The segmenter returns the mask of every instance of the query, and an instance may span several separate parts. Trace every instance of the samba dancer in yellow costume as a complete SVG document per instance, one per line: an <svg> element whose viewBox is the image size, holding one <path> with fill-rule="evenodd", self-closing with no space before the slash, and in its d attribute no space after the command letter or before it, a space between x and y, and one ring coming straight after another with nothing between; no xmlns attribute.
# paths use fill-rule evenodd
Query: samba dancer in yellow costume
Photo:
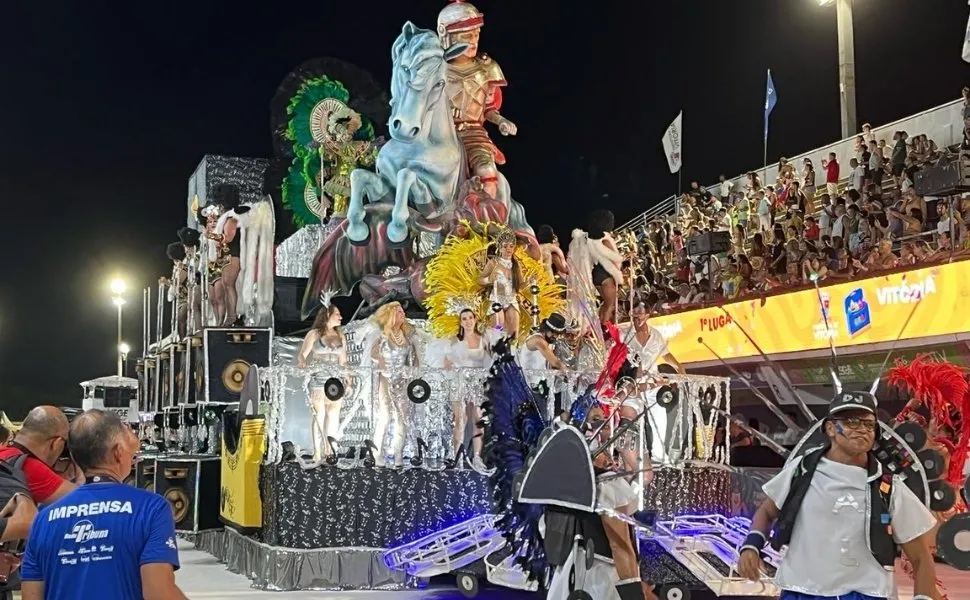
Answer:
<svg viewBox="0 0 970 600"><path fill-rule="evenodd" d="M521 341L529 336L534 321L538 322L563 309L564 302L561 298L562 287L555 282L545 269L542 262L529 256L524 245L516 245L512 253L520 275L521 287L507 293L504 303L494 300L494 285L482 285L480 281L489 262L488 248L497 243L498 238L505 240L504 229L491 239L486 234L476 231L466 223L467 236L450 236L426 268L425 283L429 296L425 303L432 333L439 338L452 337L460 326L459 314L454 310L455 298L475 298L481 299L473 308L479 322L487 321L494 304L511 304L513 300L521 312L533 317L520 319L514 331L507 329L503 332ZM532 286L537 288L534 296Z"/></svg>

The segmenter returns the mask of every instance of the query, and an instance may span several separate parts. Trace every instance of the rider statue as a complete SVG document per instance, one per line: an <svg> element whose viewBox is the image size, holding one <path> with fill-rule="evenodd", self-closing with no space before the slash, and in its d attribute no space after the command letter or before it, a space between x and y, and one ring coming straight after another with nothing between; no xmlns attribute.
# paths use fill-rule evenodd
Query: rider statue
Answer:
<svg viewBox="0 0 970 600"><path fill-rule="evenodd" d="M459 139L463 147L471 176L478 176L486 193L497 198L498 182L498 173L496 165L505 164L505 157L491 140L484 126L484 122L488 121L498 126L499 131L503 136L516 135L518 127L499 113L502 103L502 89L507 83L499 65L487 55L477 53L480 31L484 23L484 15L470 3L459 0L454 0L439 13L437 24L437 32L442 45L446 49L457 43L468 43L466 51L449 61L446 92L451 101L453 117Z"/></svg>

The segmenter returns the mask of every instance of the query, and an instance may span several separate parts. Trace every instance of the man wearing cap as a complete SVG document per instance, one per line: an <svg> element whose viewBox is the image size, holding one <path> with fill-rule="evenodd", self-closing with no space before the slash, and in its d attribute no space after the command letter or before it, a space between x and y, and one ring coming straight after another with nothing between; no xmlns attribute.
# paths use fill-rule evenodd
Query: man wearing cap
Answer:
<svg viewBox="0 0 970 600"><path fill-rule="evenodd" d="M769 541L777 551L787 544L788 549L777 572L776 582L783 591L780 600L871 600L897 598L893 572L898 546L914 566L914 600L939 600L928 539L934 524L933 516L899 476L879 462L872 451L878 427L875 396L865 392L841 392L836 396L822 425L827 439L821 447L807 451L762 487L767 497L754 516L751 530L740 550L738 572L747 579L759 580L764 567L759 553Z"/></svg>
<svg viewBox="0 0 970 600"><path fill-rule="evenodd" d="M553 313L541 323L539 331L532 334L524 340L518 348L517 359L519 366L523 369L526 380L532 388L542 387L543 382L548 388L549 382L544 372L550 369L565 370L566 366L556 355L554 350L555 338L567 332L567 321L560 313ZM559 406L561 399L557 394L556 413L560 413L563 407Z"/></svg>

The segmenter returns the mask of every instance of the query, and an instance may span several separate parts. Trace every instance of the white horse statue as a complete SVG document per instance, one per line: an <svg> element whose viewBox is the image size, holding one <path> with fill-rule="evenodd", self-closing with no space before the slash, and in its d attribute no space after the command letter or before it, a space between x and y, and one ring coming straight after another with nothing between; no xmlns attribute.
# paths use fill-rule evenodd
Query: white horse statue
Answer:
<svg viewBox="0 0 970 600"><path fill-rule="evenodd" d="M350 174L351 195L346 215L348 223L345 236L355 245L363 245L369 242L370 229L365 221L364 202L393 202L391 220L386 229L387 240L393 244L403 244L408 240L410 231L410 211L412 207L429 221L453 208L465 170L463 152L455 130L449 99L444 95L448 60L464 52L468 46L461 42L444 50L435 32L418 28L409 21L403 27L392 48L391 112L388 125L391 139L382 146L376 160L376 172L358 168ZM507 180L499 173L498 201L507 206L510 226L517 230L533 233L525 219L524 207L512 200Z"/></svg>

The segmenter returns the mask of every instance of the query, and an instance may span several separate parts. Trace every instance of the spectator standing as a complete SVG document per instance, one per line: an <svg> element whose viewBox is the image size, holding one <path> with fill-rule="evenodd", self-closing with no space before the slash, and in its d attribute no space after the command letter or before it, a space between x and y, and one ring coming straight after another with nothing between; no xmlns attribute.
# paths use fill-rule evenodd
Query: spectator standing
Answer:
<svg viewBox="0 0 970 600"><path fill-rule="evenodd" d="M804 239L810 242L817 242L820 238L820 228L814 216L809 216L805 218L805 225L803 235Z"/></svg>
<svg viewBox="0 0 970 600"><path fill-rule="evenodd" d="M821 236L831 236L831 225L834 218L834 214L831 203L831 197L826 193L821 196L821 210L819 216L819 225Z"/></svg>
<svg viewBox="0 0 970 600"><path fill-rule="evenodd" d="M787 203L788 207L793 208L804 214L807 210L808 203L805 194L800 189L799 181L792 181L788 190Z"/></svg>
<svg viewBox="0 0 970 600"><path fill-rule="evenodd" d="M894 136L895 144L892 153L892 173L898 187L900 184L900 178L902 177L907 156L907 149L906 140L908 136L905 131L899 131Z"/></svg>
<svg viewBox="0 0 970 600"><path fill-rule="evenodd" d="M872 142L869 146L870 155L869 162L869 168L872 184L881 189L884 165L883 160L884 160L882 152L880 151L876 142Z"/></svg>
<svg viewBox="0 0 970 600"><path fill-rule="evenodd" d="M23 464L23 470L32 499L36 504L46 504L64 497L75 488L74 484L61 478L52 468L65 450L69 429L68 420L61 410L53 406L40 406L31 410L24 421L22 427L13 437L7 446L0 447L0 461L7 461L22 454L28 455Z"/></svg>
<svg viewBox="0 0 970 600"><path fill-rule="evenodd" d="M758 216L758 231L765 233L770 231L772 223L772 208L771 201L762 189L757 192L758 204L757 214Z"/></svg>
<svg viewBox="0 0 970 600"><path fill-rule="evenodd" d="M862 127L862 136L866 145L876 141L875 135L869 123L865 123Z"/></svg>
<svg viewBox="0 0 970 600"><path fill-rule="evenodd" d="M847 190L856 190L860 192L864 189L864 184L866 169L861 166L856 158L852 158L850 161L850 173L847 185Z"/></svg>
<svg viewBox="0 0 970 600"><path fill-rule="evenodd" d="M854 204L849 204L846 208L846 214L843 218L844 232L844 237L847 242L849 250L853 253L857 251L860 243L859 231L860 215L858 207Z"/></svg>
<svg viewBox="0 0 970 600"><path fill-rule="evenodd" d="M721 174L719 177L719 193L722 206L728 206L734 185L731 181L727 179L725 175Z"/></svg>
<svg viewBox="0 0 970 600"><path fill-rule="evenodd" d="M184 596L175 583L174 572L179 565L172 511L165 499L159 495L122 483L130 472L138 445L137 438L115 413L91 409L77 418L70 428L70 445L75 461L85 474L87 483L41 511L30 533L22 567L22 600L52 600L64 598L97 598L101 600L184 600Z"/></svg>
<svg viewBox="0 0 970 600"><path fill-rule="evenodd" d="M823 160L823 167L826 171L826 191L830 196L835 197L838 193L838 185L840 174L840 167L834 152L830 152L827 160Z"/></svg>
<svg viewBox="0 0 970 600"><path fill-rule="evenodd" d="M814 199L816 192L816 175L813 164L810 158L805 158L803 162L802 187L803 192L811 199Z"/></svg>
<svg viewBox="0 0 970 600"><path fill-rule="evenodd" d="M832 219L831 236L833 239L837 238L844 239L846 234L845 227L845 204L840 202L833 207L834 218Z"/></svg>

